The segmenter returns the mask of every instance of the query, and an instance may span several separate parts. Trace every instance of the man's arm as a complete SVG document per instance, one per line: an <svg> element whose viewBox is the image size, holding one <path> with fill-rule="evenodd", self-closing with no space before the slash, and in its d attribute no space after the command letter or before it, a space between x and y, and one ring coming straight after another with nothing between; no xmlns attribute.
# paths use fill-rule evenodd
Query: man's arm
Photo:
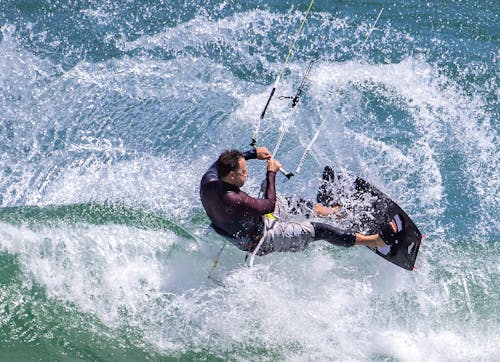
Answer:
<svg viewBox="0 0 500 362"><path fill-rule="evenodd" d="M276 202L276 189L275 184L276 172L282 165L276 160L272 159L268 161L266 178L267 186L265 194L263 199L257 199L250 196L243 191L226 193L224 196L226 205L232 205L234 212L242 216L261 216L274 211Z"/></svg>
<svg viewBox="0 0 500 362"><path fill-rule="evenodd" d="M246 159L244 160L257 159L257 155L256 148L252 148L252 149L245 152L243 152L243 157Z"/></svg>
<svg viewBox="0 0 500 362"><path fill-rule="evenodd" d="M266 160L270 160L272 156L266 147L257 147L243 153L245 160L253 159Z"/></svg>
<svg viewBox="0 0 500 362"><path fill-rule="evenodd" d="M228 192L223 196L225 205L231 205L234 214L241 216L261 216L274 211L276 202L276 196L274 184L275 174L274 172L267 172L267 179L268 185L273 185L266 190L265 198L261 199L253 198L243 191L235 192Z"/></svg>

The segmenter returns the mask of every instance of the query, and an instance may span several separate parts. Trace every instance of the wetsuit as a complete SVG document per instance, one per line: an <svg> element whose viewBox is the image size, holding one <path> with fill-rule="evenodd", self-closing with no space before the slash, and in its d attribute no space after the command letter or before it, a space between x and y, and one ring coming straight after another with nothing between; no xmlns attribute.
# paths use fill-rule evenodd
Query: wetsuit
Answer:
<svg viewBox="0 0 500 362"><path fill-rule="evenodd" d="M216 161L202 177L200 188L200 195L202 203L210 219L215 230L220 234L227 237L238 239L238 247L242 248L248 242L252 243L259 240L263 233L263 222L261 216L273 212L276 205L275 172L267 171L266 180L268 186L264 194L264 199L259 199L253 198L236 186L225 182L218 178L216 167L217 163ZM254 149L243 153L243 156L246 160L258 158Z"/></svg>

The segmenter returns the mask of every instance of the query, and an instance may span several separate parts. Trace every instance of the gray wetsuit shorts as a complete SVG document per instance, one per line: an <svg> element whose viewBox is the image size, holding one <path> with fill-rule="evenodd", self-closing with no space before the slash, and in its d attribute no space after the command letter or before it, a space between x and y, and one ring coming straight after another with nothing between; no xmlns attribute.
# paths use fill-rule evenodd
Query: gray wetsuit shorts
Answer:
<svg viewBox="0 0 500 362"><path fill-rule="evenodd" d="M312 223L308 220L301 220L292 215L289 204L285 199L278 198L276 204L275 210L272 216L268 215L264 217L264 221L265 229L262 243L256 255L264 255L273 252L295 252L305 250L309 244L313 239L315 235L315 230Z"/></svg>

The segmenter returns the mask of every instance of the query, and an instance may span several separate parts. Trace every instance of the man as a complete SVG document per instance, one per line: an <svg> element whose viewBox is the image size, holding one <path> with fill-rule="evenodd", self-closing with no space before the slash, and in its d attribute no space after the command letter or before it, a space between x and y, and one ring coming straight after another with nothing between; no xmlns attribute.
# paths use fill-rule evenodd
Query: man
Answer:
<svg viewBox="0 0 500 362"><path fill-rule="evenodd" d="M217 160L202 177L200 188L200 195L202 203L212 223L213 228L220 234L228 238L240 249L246 251L253 251L262 239L262 243L256 254L263 255L273 252L298 251L304 250L311 241L324 240L332 244L347 247L355 245L364 245L372 247L381 247L386 245L385 240L389 243L402 228L401 220L392 220L380 234L366 235L341 230L328 224L303 220L290 220L290 215L297 212L297 209L313 211L318 216L328 216L337 213L338 209L310 203L301 200L297 203L290 199L277 199L276 194L275 179L277 171L281 168L280 162L273 158L266 147L259 147L243 153L237 150L227 150L222 153ZM247 159L267 160L266 187L263 199L253 198L240 189L246 182L248 175Z"/></svg>

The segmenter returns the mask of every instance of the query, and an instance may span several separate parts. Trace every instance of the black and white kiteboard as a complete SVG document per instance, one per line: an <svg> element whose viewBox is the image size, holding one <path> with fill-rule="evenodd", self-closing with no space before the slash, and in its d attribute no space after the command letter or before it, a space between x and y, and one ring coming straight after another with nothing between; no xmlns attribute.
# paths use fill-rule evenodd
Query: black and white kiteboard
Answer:
<svg viewBox="0 0 500 362"><path fill-rule="evenodd" d="M369 234L378 233L398 213L403 221L404 229L396 235L396 239L393 245L380 248L368 248L388 261L405 269L413 270L422 238L420 231L406 213L392 200L386 195L366 181L347 172L336 172L329 166L325 166L323 173L322 181L317 194L317 201L326 206L341 206L343 211L342 226L354 230Z"/></svg>

